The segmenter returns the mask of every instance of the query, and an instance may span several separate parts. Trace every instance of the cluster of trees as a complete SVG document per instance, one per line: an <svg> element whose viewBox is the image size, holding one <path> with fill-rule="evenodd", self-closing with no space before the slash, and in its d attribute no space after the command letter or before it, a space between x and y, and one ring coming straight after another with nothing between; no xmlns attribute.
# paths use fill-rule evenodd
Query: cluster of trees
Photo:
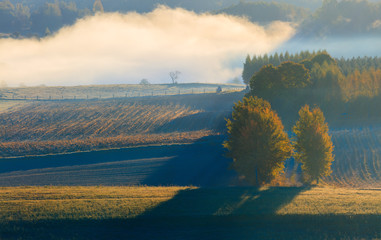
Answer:
<svg viewBox="0 0 381 240"><path fill-rule="evenodd" d="M322 53L323 51L312 52L306 51L302 51L299 53L291 54L287 51L284 53L275 53L270 55L266 54L262 56L263 55L255 55L251 58L250 55L247 55L244 65L242 76L243 80L245 84L249 85L250 80L254 74L260 70L264 66L270 64L277 66L286 61L290 61L298 63L304 60L309 59L318 54Z"/></svg>
<svg viewBox="0 0 381 240"><path fill-rule="evenodd" d="M212 11L216 11L224 7L234 4L237 0L210 0L206 2L203 0L195 0L191 1L185 0L147 0L143 1L137 0L83 0L79 1L69 0L30 0L26 1L20 0L0 0L0 32L5 36L9 36L16 38L26 36L42 36L55 31L66 25L71 25L78 19L92 14L98 11L117 12L122 12L135 11L141 13L151 11L156 8L158 4L163 4L172 7L181 7L199 12Z"/></svg>
<svg viewBox="0 0 381 240"><path fill-rule="evenodd" d="M21 35L32 35L36 34L42 36L59 29L63 26L72 24L79 18L92 14L92 11L85 9L78 9L75 3L73 2L56 1L52 3L47 2L33 11L28 6L21 3L13 4L8 0L0 1L0 32L5 33L13 33L13 37L17 37ZM101 1L97 0L95 3Z"/></svg>
<svg viewBox="0 0 381 240"><path fill-rule="evenodd" d="M278 95L281 90L288 89L289 93L290 85L285 85L285 81L294 81L298 79L300 85L294 85L293 88L303 89L310 94L311 104L318 102L329 100L344 101L344 102L353 101L360 97L374 98L380 94L381 80L381 57L361 57L349 59L333 59L325 50L314 52L305 51L294 54L285 53L259 56L247 56L242 75L245 83L249 85L255 94L267 98L269 94ZM303 65L304 69L300 66Z"/></svg>
<svg viewBox="0 0 381 240"><path fill-rule="evenodd" d="M381 68L376 69L372 67L370 69L356 70L345 77L345 81L342 82L341 86L341 90L344 97L346 101L356 100L363 97L369 98L373 98L379 96L380 96L381 82Z"/></svg>
<svg viewBox="0 0 381 240"><path fill-rule="evenodd" d="M331 164L334 159L333 154L333 145L330 137L328 133L328 126L325 121L322 111L317 107L311 110L307 104L299 110L299 119L293 128L295 136L291 142L280 119L275 111L272 110L269 102L260 98L251 96L246 97L235 105L232 116L232 120L227 120L227 126L229 135L228 139L223 146L229 150L228 156L234 159L232 166L237 172L241 176L251 184L257 186L270 182L282 173L285 160L293 156L296 160L302 164L303 176L303 180L307 183L318 182L319 178L331 174Z"/></svg>
<svg viewBox="0 0 381 240"><path fill-rule="evenodd" d="M258 96L267 100L271 103L286 122L288 127L295 121L296 115L292 114L298 111L300 107L306 104L312 105L316 104L322 107L328 106L333 113L334 111L332 103L336 103L342 101L343 97L340 87L344 77L335 61L330 55L325 52L321 52L308 59L303 60L298 63L290 61L283 62L277 68L270 64L263 67L251 78L249 85L251 89L249 94L253 96Z"/></svg>
<svg viewBox="0 0 381 240"><path fill-rule="evenodd" d="M336 59L336 61L343 74L346 76L352 73L357 70L363 72L361 71L366 71L373 68L374 69L381 69L381 57L371 57L363 56L365 57L360 57L348 59L343 58L343 57L339 59Z"/></svg>

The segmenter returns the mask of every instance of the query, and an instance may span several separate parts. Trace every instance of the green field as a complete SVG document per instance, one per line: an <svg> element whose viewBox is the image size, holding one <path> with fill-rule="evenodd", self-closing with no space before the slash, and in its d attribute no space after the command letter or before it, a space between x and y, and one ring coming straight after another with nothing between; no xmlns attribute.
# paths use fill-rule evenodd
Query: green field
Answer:
<svg viewBox="0 0 381 240"><path fill-rule="evenodd" d="M145 239L149 238L158 239L217 239L251 239L255 238L268 239L330 239L334 238L349 239L375 239L381 237L381 191L375 189L371 190L348 189L327 187L317 187L287 188L275 187L258 189L249 187L203 188L189 187L62 187L53 186L49 187L32 187L0 188L0 203L1 239L44 239L49 238L64 239L119 238Z"/></svg>

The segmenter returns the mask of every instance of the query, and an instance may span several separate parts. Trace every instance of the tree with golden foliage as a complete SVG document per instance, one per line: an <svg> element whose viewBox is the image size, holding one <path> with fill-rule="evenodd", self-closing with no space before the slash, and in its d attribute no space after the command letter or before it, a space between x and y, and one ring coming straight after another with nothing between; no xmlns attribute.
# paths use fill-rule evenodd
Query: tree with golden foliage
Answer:
<svg viewBox="0 0 381 240"><path fill-rule="evenodd" d="M236 170L238 174L246 179L251 185L259 186L269 182L279 175L284 170L284 161L292 155L292 146L282 123L277 114L271 108L270 103L260 98L254 97L245 98L234 105L232 116L232 120L228 119L227 122L228 134L229 132L228 140L224 142L224 147L228 149L228 156L233 158L232 168Z"/></svg>
<svg viewBox="0 0 381 240"><path fill-rule="evenodd" d="M295 159L302 164L302 168L304 176L304 181L309 184L315 180L318 184L320 177L331 175L331 165L334 160L333 149L334 147L330 136L328 133L328 126L326 122L322 111L317 107L313 108L311 112L308 105L304 105L299 112L299 119L293 129L296 136L294 141L295 153Z"/></svg>

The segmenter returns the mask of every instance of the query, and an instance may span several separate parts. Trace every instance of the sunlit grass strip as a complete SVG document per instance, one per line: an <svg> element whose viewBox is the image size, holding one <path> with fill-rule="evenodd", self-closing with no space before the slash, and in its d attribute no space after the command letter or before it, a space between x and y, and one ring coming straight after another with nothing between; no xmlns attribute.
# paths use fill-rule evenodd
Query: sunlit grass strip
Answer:
<svg viewBox="0 0 381 240"><path fill-rule="evenodd" d="M4 222L17 220L30 221L60 219L70 220L87 219L98 219L133 218L158 205L173 198L178 192L190 188L184 187L17 187L13 188L0 188L0 221Z"/></svg>
<svg viewBox="0 0 381 240"><path fill-rule="evenodd" d="M147 213L154 209L148 216L164 217L169 216L175 217L180 216L259 216L264 215L277 216L328 216L333 215L347 216L364 215L381 216L381 190L367 190L320 187L310 189L304 188L271 188L258 190L254 188L228 188L207 189L190 187L61 187L12 187L0 188L0 223L16 221L61 220L83 220L130 219Z"/></svg>
<svg viewBox="0 0 381 240"><path fill-rule="evenodd" d="M286 215L284 214L311 215L364 215L368 214L375 215L381 215L381 189L375 189L371 190L363 189L338 188L328 187L317 187L300 193L289 203L278 210L277 214Z"/></svg>
<svg viewBox="0 0 381 240"><path fill-rule="evenodd" d="M161 144L159 145L181 144L192 143L204 137L217 134L212 131L204 130L188 132L177 132L154 134L138 134L127 136L123 136L100 138L79 139L69 140L43 141L32 141L8 142L0 143L0 158L24 156L34 156L52 154L59 154L77 152L84 152L98 150L102 150L117 149L131 147L152 145Z"/></svg>

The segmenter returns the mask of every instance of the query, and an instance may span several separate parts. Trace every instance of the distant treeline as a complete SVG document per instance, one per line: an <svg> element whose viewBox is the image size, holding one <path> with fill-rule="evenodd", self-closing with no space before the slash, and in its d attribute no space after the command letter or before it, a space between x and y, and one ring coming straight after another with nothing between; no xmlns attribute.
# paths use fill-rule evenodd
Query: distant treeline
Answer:
<svg viewBox="0 0 381 240"><path fill-rule="evenodd" d="M23 0L1 0L0 5L0 32L5 36L17 37L34 35L43 36L57 30L66 25L71 25L78 19L92 14L97 11L114 12L124 12L135 11L140 13L152 11L159 4L166 5L170 7L181 7L192 11L201 12L223 13L238 16L243 16L254 22L265 25L272 21L282 21L297 22L300 26L296 36L318 38L328 36L338 36L381 35L381 2L368 0L359 1L355 0L338 1L334 0L316 0L312 1L302 0L280 0L276 1L264 0L248 0L244 1L232 0L159 0L147 0L143 1L137 0L86 0L82 1L62 0L33 0L29 1Z"/></svg>
<svg viewBox="0 0 381 240"><path fill-rule="evenodd" d="M250 80L254 74L260 70L264 66L270 64L277 66L286 61L300 62L303 60L311 58L317 54L324 52L324 51L313 52L305 51L299 52L301 53L291 54L287 51L284 53L276 53L268 55L268 54L261 55L250 57L250 55L247 55L244 65L242 76L244 83L248 85Z"/></svg>
<svg viewBox="0 0 381 240"><path fill-rule="evenodd" d="M325 51L318 52L303 52L295 54L278 54L261 56L247 57L243 72L243 76L246 82L250 84L251 91L248 95L255 95L267 99L277 111L283 119L286 119L286 124L292 124L295 120L298 109L305 104L316 105L322 108L327 115L327 119L332 120L337 126L349 124L353 124L376 123L381 116L378 110L381 99L381 58L371 58L367 57L348 59L334 59ZM248 81L250 67L254 72Z"/></svg>
<svg viewBox="0 0 381 240"><path fill-rule="evenodd" d="M337 83L341 90L340 94L344 100L348 101L362 96L365 97L374 97L380 94L379 90L381 86L381 57L368 57L360 57L348 59L343 58L330 60L333 65L327 65L326 68L332 68L332 66L337 77ZM283 53L275 53L270 55L256 56L251 57L248 55L245 61L242 76L245 83L249 84L251 78L256 73L264 66L271 64L274 66L278 66L283 63L289 61L297 63L302 63L305 67L311 71L316 71L317 68L322 68L323 66L318 67L313 66L315 59L319 59L323 56L327 56L327 59L331 58L325 50L315 52L303 51L299 53L291 54L287 52Z"/></svg>
<svg viewBox="0 0 381 240"><path fill-rule="evenodd" d="M13 5L9 0L0 2L0 33L11 33L13 38L17 38L21 35L30 35L43 36L59 29L65 25L71 25L79 18L92 14L93 11L86 9L78 9L74 2L67 3L62 1L56 1L52 4L47 2L35 10L33 11L26 5L19 3L17 5Z"/></svg>
<svg viewBox="0 0 381 240"><path fill-rule="evenodd" d="M313 7L307 8L305 4L295 1L286 1L268 2L263 2L241 1L237 4L222 10L225 13L238 16L245 16L249 19L254 22L264 23L275 20L296 22L300 23L300 27L298 28L297 37L318 38L329 36L339 36L343 37L352 36L357 36L381 35L381 2L377 1L361 0L362 1L352 0L325 0L320 2L320 8L314 9ZM310 4L317 4L313 0Z"/></svg>

